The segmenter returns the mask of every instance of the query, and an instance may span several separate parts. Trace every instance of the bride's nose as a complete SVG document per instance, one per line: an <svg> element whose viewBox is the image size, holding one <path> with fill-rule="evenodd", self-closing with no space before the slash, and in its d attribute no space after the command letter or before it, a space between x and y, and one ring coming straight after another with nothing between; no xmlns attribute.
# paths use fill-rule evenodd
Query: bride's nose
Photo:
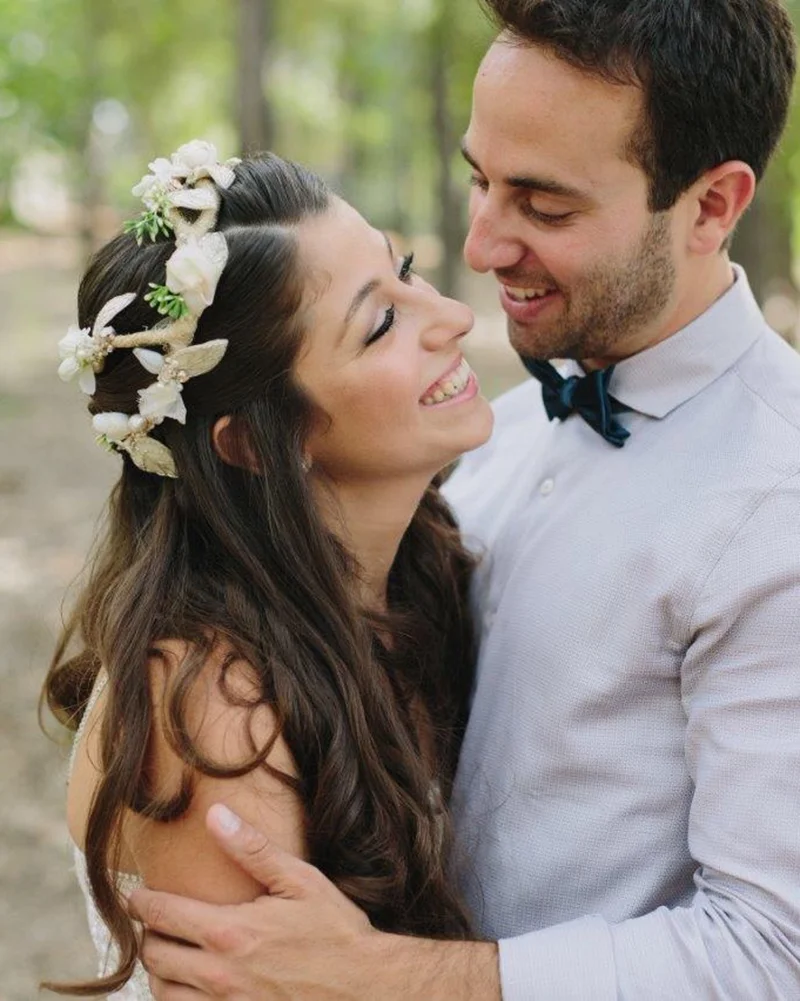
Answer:
<svg viewBox="0 0 800 1001"><path fill-rule="evenodd" d="M462 302L439 295L437 295L431 307L431 313L426 324L422 339L423 345L429 350L438 350L447 346L450 342L463 336L470 332L474 324L474 314L471 308Z"/></svg>

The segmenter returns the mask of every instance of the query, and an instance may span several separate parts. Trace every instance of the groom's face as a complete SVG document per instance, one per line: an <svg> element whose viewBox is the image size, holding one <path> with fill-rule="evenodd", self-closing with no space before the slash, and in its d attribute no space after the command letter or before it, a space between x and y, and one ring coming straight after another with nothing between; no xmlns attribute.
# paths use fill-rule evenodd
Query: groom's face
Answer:
<svg viewBox="0 0 800 1001"><path fill-rule="evenodd" d="M502 38L489 50L476 79L472 117L464 142L464 154L473 169L469 235L465 247L466 262L477 272L493 272L499 281L501 302L508 316L511 342L520 353L536 358L569 357L606 363L636 352L656 336L674 302L677 264L671 213L652 214L648 207L648 178L629 150L643 116L643 97L639 88L610 83L583 73L538 47L516 44Z"/></svg>

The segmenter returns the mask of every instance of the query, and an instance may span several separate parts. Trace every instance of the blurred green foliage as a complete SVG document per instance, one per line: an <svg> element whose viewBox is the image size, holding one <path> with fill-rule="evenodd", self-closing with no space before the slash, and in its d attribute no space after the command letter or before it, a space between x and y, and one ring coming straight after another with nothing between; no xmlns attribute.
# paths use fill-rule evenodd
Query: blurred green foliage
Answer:
<svg viewBox="0 0 800 1001"><path fill-rule="evenodd" d="M457 258L466 197L466 169L458 163L457 141L468 122L472 77L493 31L476 0L318 0L313 4L289 0L0 0L0 223L82 233L87 247L133 207L130 189L154 156L165 155L193 136L211 139L226 157L249 145L241 111L243 93L258 90L264 111L264 145L316 168L377 225L405 234L435 233L446 262ZM800 210L800 111L795 107L788 133L754 211L741 229L736 249L758 289L765 290L774 278L789 283ZM260 49L247 34L254 7L266 26ZM39 204L53 187L61 196L60 214ZM248 78L241 69L255 55L259 62ZM800 19L800 0L787 0L794 17ZM29 191L38 172L45 180Z"/></svg>
<svg viewBox="0 0 800 1001"><path fill-rule="evenodd" d="M155 155L164 155L194 136L215 140L225 157L240 147L236 118L240 4L197 0L0 0L0 210L9 222L11 186L37 153L51 154L63 164L68 185L78 199L87 184L87 172L102 180L102 198L129 212L129 190ZM322 0L312 6L287 0L262 0L271 7L270 30L263 61L263 94L273 113L275 128L271 144L277 151L316 167L358 203L378 224L403 229L419 227L432 217L437 165L431 119L430 35L440 7L448 6L449 112L460 130L468 120L471 77L492 32L476 3L450 0Z"/></svg>

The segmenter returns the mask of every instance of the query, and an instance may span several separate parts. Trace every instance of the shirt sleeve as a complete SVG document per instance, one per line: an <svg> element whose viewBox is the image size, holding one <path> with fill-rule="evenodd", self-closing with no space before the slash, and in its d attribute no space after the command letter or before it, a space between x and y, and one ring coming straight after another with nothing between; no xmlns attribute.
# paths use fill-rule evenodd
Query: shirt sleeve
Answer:
<svg viewBox="0 0 800 1001"><path fill-rule="evenodd" d="M696 864L694 900L686 907L661 909L614 925L600 917L588 917L499 943L504 1001L783 1001L800 997L800 478L792 476L763 496L737 527L698 592L681 679L681 695L686 715L686 762L694 787L688 830L689 849Z"/></svg>

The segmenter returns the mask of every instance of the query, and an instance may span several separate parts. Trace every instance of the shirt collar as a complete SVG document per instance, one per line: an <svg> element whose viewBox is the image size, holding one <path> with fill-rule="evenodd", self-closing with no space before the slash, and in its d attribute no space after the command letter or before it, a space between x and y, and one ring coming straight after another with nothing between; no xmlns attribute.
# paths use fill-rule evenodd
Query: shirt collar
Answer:
<svg viewBox="0 0 800 1001"><path fill-rule="evenodd" d="M655 418L662 418L706 388L734 365L768 328L751 290L744 270L733 264L735 282L706 312L666 340L616 365L608 389L612 396L630 409ZM577 363L570 363L570 369L581 371Z"/></svg>

